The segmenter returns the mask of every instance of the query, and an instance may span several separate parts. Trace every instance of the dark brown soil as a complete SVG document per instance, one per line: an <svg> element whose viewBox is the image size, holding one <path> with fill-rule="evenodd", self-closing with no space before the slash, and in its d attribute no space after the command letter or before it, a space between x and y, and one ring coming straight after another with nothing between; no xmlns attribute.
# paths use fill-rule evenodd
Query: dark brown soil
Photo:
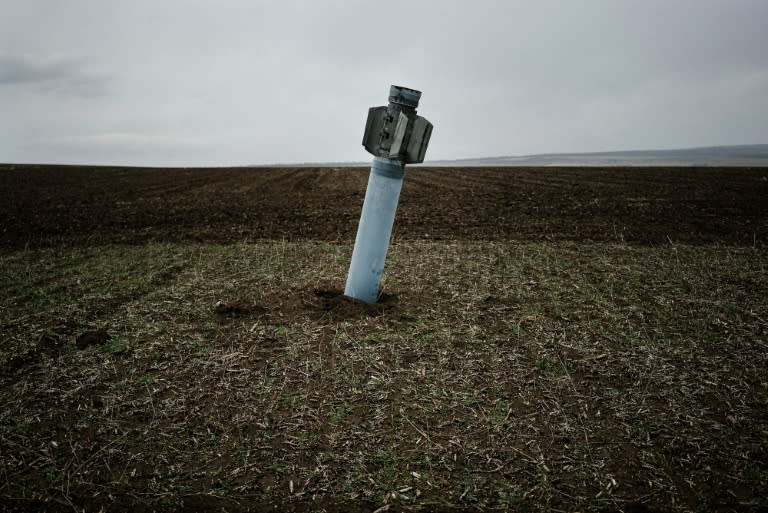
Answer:
<svg viewBox="0 0 768 513"><path fill-rule="evenodd" d="M64 243L81 245L110 242L181 241L228 242L257 239L314 240L353 240L367 183L368 170L360 168L256 168L162 169L33 165L0 165L0 247L13 248ZM636 244L676 242L690 243L763 244L768 236L768 168L408 168L394 230L395 239L533 240L620 241Z"/></svg>
<svg viewBox="0 0 768 513"><path fill-rule="evenodd" d="M386 312L390 312L397 302L397 295L381 292L375 304L368 304L362 301L344 295L342 289L314 289L311 299L302 301L304 307L317 314L321 317L327 317L334 320L338 320L363 317L367 316L372 317L380 315Z"/></svg>

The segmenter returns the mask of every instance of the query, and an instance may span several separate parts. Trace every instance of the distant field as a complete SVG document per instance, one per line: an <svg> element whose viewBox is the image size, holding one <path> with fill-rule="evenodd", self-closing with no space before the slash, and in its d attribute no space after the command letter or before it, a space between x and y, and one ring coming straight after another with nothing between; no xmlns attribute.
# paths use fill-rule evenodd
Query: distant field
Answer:
<svg viewBox="0 0 768 513"><path fill-rule="evenodd" d="M409 168L395 224L395 240L593 241L663 244L670 242L747 244L764 243L768 238L768 169L708 168ZM0 236L1 247L21 247L58 243L85 245L97 243L163 241L232 242L262 239L353 241L368 175L367 169L343 168L310 168L163 169L0 166L0 216L4 221Z"/></svg>
<svg viewBox="0 0 768 513"><path fill-rule="evenodd" d="M433 166L454 165L491 167L498 166L526 166L530 167L557 166L597 167L606 166L651 166L660 167L664 166L709 167L768 167L768 144L754 144L660 150L637 150L562 154L543 154L443 161L431 162Z"/></svg>
<svg viewBox="0 0 768 513"><path fill-rule="evenodd" d="M0 171L0 212L4 218L0 269L0 510L7 511L436 511L765 511L768 506L768 223L766 170L550 169L409 170L378 305L367 306L341 296L367 175L366 170L256 169L184 170L26 168Z"/></svg>

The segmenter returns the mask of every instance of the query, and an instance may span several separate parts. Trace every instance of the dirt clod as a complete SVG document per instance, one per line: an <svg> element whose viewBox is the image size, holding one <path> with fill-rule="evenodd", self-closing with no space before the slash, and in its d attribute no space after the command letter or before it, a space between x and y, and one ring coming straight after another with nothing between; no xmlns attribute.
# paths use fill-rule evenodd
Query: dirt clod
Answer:
<svg viewBox="0 0 768 513"><path fill-rule="evenodd" d="M265 313L267 309L261 306L247 303L242 301L230 303L218 302L214 308L214 312L220 319L233 318L240 318Z"/></svg>
<svg viewBox="0 0 768 513"><path fill-rule="evenodd" d="M333 319L343 319L368 316L372 317L380 315L393 309L397 302L397 295L381 292L375 304L369 304L357 299L345 295L341 289L314 289L310 298L304 302L305 307L311 311L330 314Z"/></svg>
<svg viewBox="0 0 768 513"><path fill-rule="evenodd" d="M97 330L85 331L76 338L75 344L78 349L84 349L91 346L104 344L110 340L110 336L104 329L99 329Z"/></svg>

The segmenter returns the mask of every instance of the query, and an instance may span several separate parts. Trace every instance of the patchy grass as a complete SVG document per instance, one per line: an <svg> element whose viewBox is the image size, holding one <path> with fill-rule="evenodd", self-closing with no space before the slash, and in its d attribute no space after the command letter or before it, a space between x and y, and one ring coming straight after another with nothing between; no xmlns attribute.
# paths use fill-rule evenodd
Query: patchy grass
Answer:
<svg viewBox="0 0 768 513"><path fill-rule="evenodd" d="M392 247L386 268L383 301L372 307L340 297L351 247L324 243L257 242L230 246L157 244L20 251L0 256L0 366L0 495L8 509L54 509L69 506L98 509L115 501L135 509L238 510L276 506L281 510L409 508L431 510L444 508L546 510L765 510L768 478L768 254L764 248L701 246L634 247L618 244L399 242Z"/></svg>

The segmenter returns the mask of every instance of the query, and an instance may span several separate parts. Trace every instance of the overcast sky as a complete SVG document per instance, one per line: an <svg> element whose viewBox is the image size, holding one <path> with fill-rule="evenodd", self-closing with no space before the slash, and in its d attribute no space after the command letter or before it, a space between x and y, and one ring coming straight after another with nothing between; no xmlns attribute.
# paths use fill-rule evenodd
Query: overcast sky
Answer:
<svg viewBox="0 0 768 513"><path fill-rule="evenodd" d="M768 0L729 0L400 1L132 0L0 0L0 161L143 165L227 165L370 160L360 144L368 107L386 104L390 83L423 91L419 113L435 124L427 160L548 153L768 143Z"/></svg>

